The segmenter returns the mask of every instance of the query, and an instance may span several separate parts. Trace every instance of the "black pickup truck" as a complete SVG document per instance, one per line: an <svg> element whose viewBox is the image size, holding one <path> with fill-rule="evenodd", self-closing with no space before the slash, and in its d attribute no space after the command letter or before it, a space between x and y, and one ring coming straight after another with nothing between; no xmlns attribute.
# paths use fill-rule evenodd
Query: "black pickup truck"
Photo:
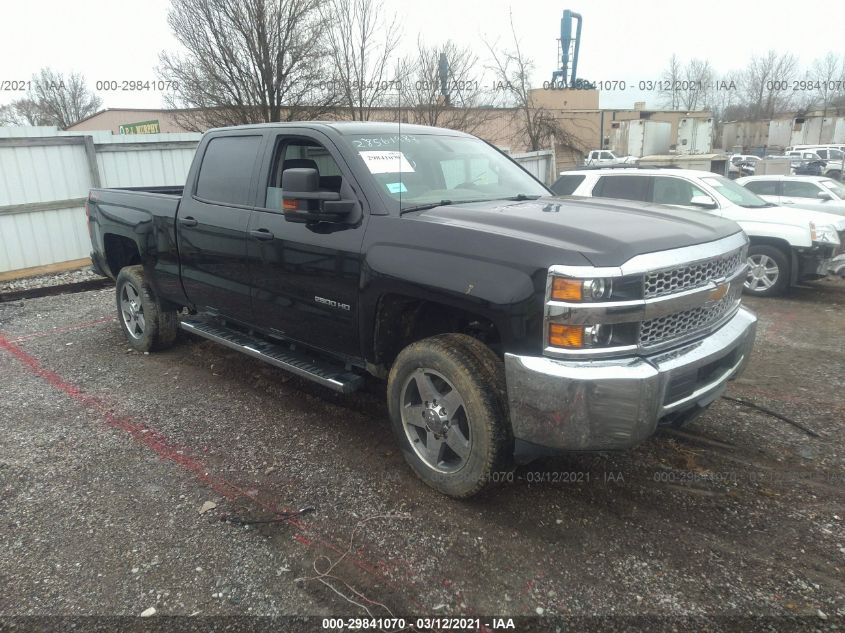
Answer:
<svg viewBox="0 0 845 633"><path fill-rule="evenodd" d="M93 189L86 204L95 265L116 280L117 315L131 346L144 351L167 348L181 328L347 394L360 387L367 373L385 380L392 427L409 465L426 483L451 496L468 498L499 478L513 462L552 452L624 449L644 440L661 424L683 424L709 405L749 360L757 318L739 304L746 271L747 239L735 223L695 212L625 201L558 198L503 153L473 136L444 129L384 123L301 122L215 129L203 135L184 188Z"/></svg>

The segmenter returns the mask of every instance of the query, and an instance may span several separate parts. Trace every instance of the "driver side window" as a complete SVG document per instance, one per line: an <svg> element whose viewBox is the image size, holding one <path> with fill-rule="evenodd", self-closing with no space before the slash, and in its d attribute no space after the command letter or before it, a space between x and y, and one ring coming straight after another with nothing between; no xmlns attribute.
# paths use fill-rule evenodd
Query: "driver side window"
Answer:
<svg viewBox="0 0 845 633"><path fill-rule="evenodd" d="M343 183L342 173L330 152L320 144L309 139L297 138L278 138L272 164L272 170L266 193L265 207L269 209L282 210L283 192L281 187L282 173L285 169L298 168L307 168L316 169L318 173L320 190L330 191L340 193Z"/></svg>

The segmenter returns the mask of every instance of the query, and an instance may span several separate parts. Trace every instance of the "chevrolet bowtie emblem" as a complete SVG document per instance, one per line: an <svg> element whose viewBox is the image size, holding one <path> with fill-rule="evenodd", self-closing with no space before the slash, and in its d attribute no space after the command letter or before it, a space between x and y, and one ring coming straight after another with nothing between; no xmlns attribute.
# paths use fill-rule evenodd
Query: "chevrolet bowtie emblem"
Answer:
<svg viewBox="0 0 845 633"><path fill-rule="evenodd" d="M709 298L710 301L718 301L722 299L727 293L729 288L729 284L725 282L716 285L714 289L710 291Z"/></svg>

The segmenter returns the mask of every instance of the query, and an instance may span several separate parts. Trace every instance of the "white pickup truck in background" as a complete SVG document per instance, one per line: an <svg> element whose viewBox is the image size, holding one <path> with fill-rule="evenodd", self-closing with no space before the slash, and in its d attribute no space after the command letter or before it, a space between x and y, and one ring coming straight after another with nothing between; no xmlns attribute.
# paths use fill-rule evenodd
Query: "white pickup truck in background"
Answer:
<svg viewBox="0 0 845 633"><path fill-rule="evenodd" d="M593 150L585 157L584 165L589 166L602 166L625 165L635 166L639 159L634 156L617 157L614 152L607 150Z"/></svg>

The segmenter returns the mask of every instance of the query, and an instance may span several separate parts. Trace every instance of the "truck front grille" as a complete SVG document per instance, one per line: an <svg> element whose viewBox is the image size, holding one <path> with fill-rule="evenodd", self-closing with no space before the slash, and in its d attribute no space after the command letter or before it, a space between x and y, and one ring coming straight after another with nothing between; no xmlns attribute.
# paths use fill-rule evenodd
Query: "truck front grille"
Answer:
<svg viewBox="0 0 845 633"><path fill-rule="evenodd" d="M649 348L672 340L681 338L707 329L719 321L738 306L742 289L741 284L728 291L726 295L719 301L703 305L684 311L641 322L639 341L642 348Z"/></svg>
<svg viewBox="0 0 845 633"><path fill-rule="evenodd" d="M713 280L723 279L729 276L743 264L745 248L740 248L718 257L667 269L646 273L644 280L644 298L658 297L701 287Z"/></svg>

